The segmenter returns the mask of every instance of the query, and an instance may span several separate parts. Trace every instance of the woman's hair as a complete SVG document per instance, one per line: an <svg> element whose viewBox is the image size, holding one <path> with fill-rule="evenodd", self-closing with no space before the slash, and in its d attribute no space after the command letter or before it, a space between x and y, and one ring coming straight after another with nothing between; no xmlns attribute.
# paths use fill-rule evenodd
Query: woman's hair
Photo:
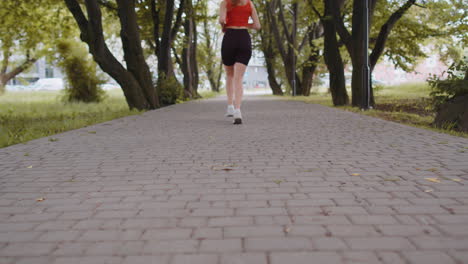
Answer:
<svg viewBox="0 0 468 264"><path fill-rule="evenodd" d="M240 4L240 0L230 0L232 5L232 6L236 6Z"/></svg>

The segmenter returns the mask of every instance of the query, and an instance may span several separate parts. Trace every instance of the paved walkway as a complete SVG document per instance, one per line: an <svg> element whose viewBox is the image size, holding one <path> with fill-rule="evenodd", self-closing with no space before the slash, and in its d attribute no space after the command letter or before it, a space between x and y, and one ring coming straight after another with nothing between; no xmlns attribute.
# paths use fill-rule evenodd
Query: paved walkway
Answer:
<svg viewBox="0 0 468 264"><path fill-rule="evenodd" d="M412 263L435 264L468 263L468 140L406 126L321 106L261 97L247 97L243 110L245 125L234 126L223 116L225 108L223 98L190 102L61 134L0 150L0 264L80 263L153 264L251 264Z"/></svg>

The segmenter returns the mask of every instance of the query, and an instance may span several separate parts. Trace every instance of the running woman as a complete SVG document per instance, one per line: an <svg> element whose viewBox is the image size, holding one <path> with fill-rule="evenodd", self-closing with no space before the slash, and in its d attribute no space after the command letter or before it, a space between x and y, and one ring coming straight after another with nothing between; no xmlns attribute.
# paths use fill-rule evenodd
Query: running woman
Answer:
<svg viewBox="0 0 468 264"><path fill-rule="evenodd" d="M223 28L224 36L221 50L222 60L226 73L226 85L228 104L226 116L234 117L234 124L242 124L242 117L240 109L243 93L243 77L252 54L251 38L247 29L252 29L259 30L261 27L255 7L251 0L222 0L220 7L219 22ZM249 24L248 21L251 16L253 23Z"/></svg>

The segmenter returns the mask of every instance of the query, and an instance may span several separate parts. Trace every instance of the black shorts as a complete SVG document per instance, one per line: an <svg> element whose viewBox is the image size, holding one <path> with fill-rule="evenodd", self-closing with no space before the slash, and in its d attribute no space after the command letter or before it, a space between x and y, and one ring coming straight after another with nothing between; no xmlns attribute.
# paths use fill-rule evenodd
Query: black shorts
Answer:
<svg viewBox="0 0 468 264"><path fill-rule="evenodd" d="M223 38L221 51L222 59L223 64L227 66L232 66L237 62L246 65L249 63L252 53L252 49L251 38L249 33L247 29L230 29L228 28L225 33Z"/></svg>

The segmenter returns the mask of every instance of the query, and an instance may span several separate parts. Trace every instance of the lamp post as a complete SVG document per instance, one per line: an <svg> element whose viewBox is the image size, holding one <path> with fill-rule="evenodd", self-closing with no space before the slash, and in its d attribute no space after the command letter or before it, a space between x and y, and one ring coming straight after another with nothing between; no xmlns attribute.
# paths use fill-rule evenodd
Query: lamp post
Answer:
<svg viewBox="0 0 468 264"><path fill-rule="evenodd" d="M363 49L363 66L362 64L363 70L363 83L361 109L364 110L368 110L370 107L370 77L369 56L368 52L369 46L369 0L364 0L362 20L363 32L363 37L362 41L364 42Z"/></svg>
<svg viewBox="0 0 468 264"><path fill-rule="evenodd" d="M291 35L293 43L292 44L293 53L292 56L292 63L293 67L292 72L292 89L293 87L292 96L296 96L296 45L296 39L297 25L297 21L298 3L296 2L294 3L293 4L292 9L288 8L291 13L293 17L292 24L292 31Z"/></svg>

